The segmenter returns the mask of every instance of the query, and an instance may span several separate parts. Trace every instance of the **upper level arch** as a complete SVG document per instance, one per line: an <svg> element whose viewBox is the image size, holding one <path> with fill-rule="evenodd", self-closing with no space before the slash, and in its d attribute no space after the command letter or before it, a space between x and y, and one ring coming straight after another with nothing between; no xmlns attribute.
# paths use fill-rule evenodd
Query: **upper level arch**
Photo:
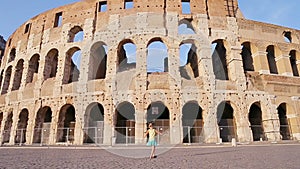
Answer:
<svg viewBox="0 0 300 169"><path fill-rule="evenodd" d="M148 42L147 47L147 71L148 73L157 72L168 72L168 48L165 44L163 40L161 38L157 37L158 38L153 38Z"/></svg>
<svg viewBox="0 0 300 169"><path fill-rule="evenodd" d="M66 53L66 56L64 70L63 84L71 83L74 82L78 81L80 73L81 55L81 49L78 47L72 47L74 48L70 48Z"/></svg>
<svg viewBox="0 0 300 169"><path fill-rule="evenodd" d="M47 80L49 78L57 77L56 76L58 64L58 60L59 52L58 50L54 48L55 49L51 49L47 54L45 58L44 73L43 71L44 80Z"/></svg>
<svg viewBox="0 0 300 169"><path fill-rule="evenodd" d="M228 53L228 44L225 40L221 39L218 39L212 42L212 57L213 69L215 76L216 79L223 80L229 80L228 67L228 57L227 59Z"/></svg>
<svg viewBox="0 0 300 169"><path fill-rule="evenodd" d="M29 83L31 83L37 80L37 75L39 67L40 55L38 54L34 54L30 59L28 64L28 68L26 80L26 84Z"/></svg>
<svg viewBox="0 0 300 169"><path fill-rule="evenodd" d="M179 35L190 34L196 34L195 30L192 24L192 20L190 19L188 19L184 18L186 19L181 19L178 23L178 33Z"/></svg>
<svg viewBox="0 0 300 169"><path fill-rule="evenodd" d="M133 40L129 39L124 39L119 43L117 51L117 72L121 72L122 71L131 69L136 68L136 52L137 48Z"/></svg>
<svg viewBox="0 0 300 169"><path fill-rule="evenodd" d="M80 27L82 26L76 26L72 27L69 31L68 36L68 42L78 42L83 41L84 37L84 32L82 28Z"/></svg>
<svg viewBox="0 0 300 169"><path fill-rule="evenodd" d="M105 42L99 41L97 42L96 42L91 46L90 51L88 77L89 80L100 79L105 79L106 75L107 65L107 59L108 47Z"/></svg>

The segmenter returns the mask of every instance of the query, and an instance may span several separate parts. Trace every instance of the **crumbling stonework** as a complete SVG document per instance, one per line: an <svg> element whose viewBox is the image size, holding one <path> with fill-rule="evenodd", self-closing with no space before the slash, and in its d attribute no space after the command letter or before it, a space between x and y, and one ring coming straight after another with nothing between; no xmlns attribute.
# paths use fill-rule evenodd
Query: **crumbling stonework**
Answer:
<svg viewBox="0 0 300 169"><path fill-rule="evenodd" d="M263 140L272 141L300 139L300 81L299 77L300 63L299 30L244 19L236 0L208 0L204 1L186 0L165 1L159 0L88 0L56 8L43 13L29 20L19 27L9 38L1 65L1 74L0 119L1 125L0 142L6 144L56 144L67 143L79 145L87 143L94 143L108 145L115 144L145 144L144 134L147 122L155 121L155 126L164 133L159 139L160 143L168 144L205 142L212 143L221 141L228 142L234 138L240 142L249 142ZM162 69L158 71L149 71L150 56L161 65ZM188 53L182 58L180 53L184 44L190 46ZM157 43L164 48L152 49ZM135 60L131 61L129 53L134 54ZM78 52L80 61L75 61ZM125 45L133 46L130 51ZM181 30L182 24L187 32ZM166 56L159 60L161 55Z"/></svg>

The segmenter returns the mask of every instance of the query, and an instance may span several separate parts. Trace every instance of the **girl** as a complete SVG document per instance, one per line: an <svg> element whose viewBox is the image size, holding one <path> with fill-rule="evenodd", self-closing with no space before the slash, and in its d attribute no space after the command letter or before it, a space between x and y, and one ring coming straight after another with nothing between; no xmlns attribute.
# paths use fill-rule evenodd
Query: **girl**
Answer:
<svg viewBox="0 0 300 169"><path fill-rule="evenodd" d="M155 135L157 134L161 134L160 132L153 128L153 124L151 123L150 122L148 128L149 126L149 128L145 134L144 137L146 137L149 133L149 138L147 144L145 145L153 147L152 148L151 154L150 155L150 159L155 157L155 148L157 145L157 143L155 139Z"/></svg>

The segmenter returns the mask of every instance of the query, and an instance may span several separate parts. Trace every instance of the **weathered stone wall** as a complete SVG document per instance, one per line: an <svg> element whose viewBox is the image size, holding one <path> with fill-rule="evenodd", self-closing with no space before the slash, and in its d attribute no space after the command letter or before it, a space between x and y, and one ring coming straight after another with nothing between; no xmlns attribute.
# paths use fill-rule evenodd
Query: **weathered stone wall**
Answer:
<svg viewBox="0 0 300 169"><path fill-rule="evenodd" d="M90 0L76 3L47 11L29 20L18 28L9 39L1 66L1 86L0 107L2 118L0 138L1 143L14 144L20 141L21 134L26 144L34 143L37 137L43 137L37 127L42 125L47 116L44 110L50 108L50 127L46 129L48 140L45 144L57 144L61 142L80 144L84 143L88 132L89 120L94 104L99 103L103 116L103 144L112 144L120 123L119 107L131 104L134 108L134 117L135 123L134 144L144 144L143 134L146 129L147 116L153 104L164 105L168 111L168 123L163 137L171 144L181 143L185 136L183 130L183 107L189 103L200 106L202 113L203 128L200 137L203 142L219 142L220 137L225 140L234 137L241 142L255 141L259 138L271 141L278 141L282 139L283 126L278 115L278 107L284 107L290 135L292 139L300 139L300 114L299 110L300 94L299 78L295 72L300 70L300 58L299 31L293 29L243 19L236 2L230 5L224 0L190 1L191 13L182 14L181 1L134 0L132 9L124 9L124 1L119 0L99 1ZM166 46L168 54L167 71L156 73L148 73L147 68L148 46L154 41L162 42ZM193 54L194 60L185 65L188 78L181 76L179 59L180 45L186 43L194 44ZM136 63L121 71L123 54L121 46L130 42L136 46ZM81 51L81 59L78 78L70 78L76 67L72 66L71 56L77 51ZM28 112L26 131L20 128L21 112ZM184 22L194 33L182 34L177 28ZM73 36L83 30L83 41L74 41ZM233 123L227 126L220 126L220 118L224 121L229 118ZM100 12L98 7L106 3L107 12ZM218 79L217 70L222 70L226 77ZM271 63L276 65L277 73L270 73ZM223 114L231 112L233 117L221 117L219 110ZM212 54L212 44L216 44L217 55ZM253 113L259 124L250 121ZM246 63L253 67L253 71L246 69ZM234 133L229 135L223 132L228 129ZM294 62L289 61L291 57L295 58ZM256 133L257 128L264 131ZM224 104L229 108L221 109ZM273 56L273 62L267 60ZM268 53L267 46L272 46ZM61 17L61 25L57 20ZM284 38L290 39L288 43Z"/></svg>

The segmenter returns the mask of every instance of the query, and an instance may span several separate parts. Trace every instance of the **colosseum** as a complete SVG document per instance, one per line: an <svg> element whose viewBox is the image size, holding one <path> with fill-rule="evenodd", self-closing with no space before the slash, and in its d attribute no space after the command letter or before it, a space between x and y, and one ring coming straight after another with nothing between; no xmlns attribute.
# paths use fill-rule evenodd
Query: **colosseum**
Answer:
<svg viewBox="0 0 300 169"><path fill-rule="evenodd" d="M25 22L8 38L1 63L0 130L0 145L27 145L38 144L51 145L68 144L73 145L96 144L102 145L145 144L144 133L150 120L163 134L157 137L160 144L207 143L230 142L234 139L241 143L250 143L256 141L300 140L300 80L299 76L300 66L300 31L290 28L245 19L238 6L238 0L86 0L56 8L40 14Z"/></svg>

